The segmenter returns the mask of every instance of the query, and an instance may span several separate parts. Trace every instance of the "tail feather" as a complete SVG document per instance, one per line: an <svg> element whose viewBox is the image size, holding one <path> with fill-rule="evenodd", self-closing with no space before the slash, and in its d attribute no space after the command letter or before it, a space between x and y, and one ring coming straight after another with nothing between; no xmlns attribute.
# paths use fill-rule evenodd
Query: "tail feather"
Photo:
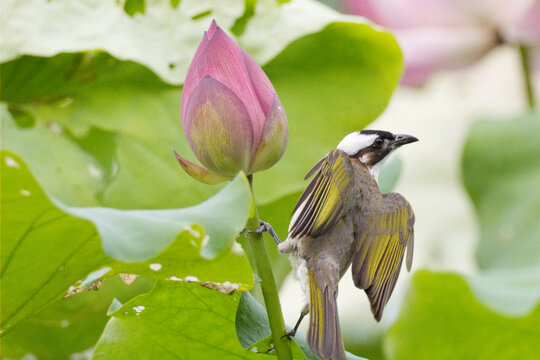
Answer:
<svg viewBox="0 0 540 360"><path fill-rule="evenodd" d="M307 339L309 347L322 358L326 360L342 360L346 358L344 348L341 337L336 301L337 293L337 285L328 287L328 284L321 284L324 288L319 285L313 273L309 270L310 306L310 321Z"/></svg>

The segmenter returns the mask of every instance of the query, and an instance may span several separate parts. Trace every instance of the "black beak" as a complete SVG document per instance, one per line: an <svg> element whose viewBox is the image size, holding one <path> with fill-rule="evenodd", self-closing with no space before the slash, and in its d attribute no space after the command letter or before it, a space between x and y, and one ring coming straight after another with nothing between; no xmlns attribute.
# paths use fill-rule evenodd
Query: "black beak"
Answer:
<svg viewBox="0 0 540 360"><path fill-rule="evenodd" d="M400 146L411 143L419 141L419 139L413 136L404 134L396 134L395 133L393 142L391 143L394 148L400 147Z"/></svg>

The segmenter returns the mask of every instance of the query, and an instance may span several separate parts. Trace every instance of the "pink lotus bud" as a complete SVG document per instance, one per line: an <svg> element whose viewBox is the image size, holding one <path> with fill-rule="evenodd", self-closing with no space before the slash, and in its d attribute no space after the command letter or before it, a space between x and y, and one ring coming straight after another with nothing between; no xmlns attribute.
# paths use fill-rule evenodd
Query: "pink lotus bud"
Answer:
<svg viewBox="0 0 540 360"><path fill-rule="evenodd" d="M188 174L201 181L208 183L218 183L234 176L238 171L243 171L247 174L267 169L275 164L284 153L288 138L288 127L285 112L271 83L259 65L242 49L213 21L209 29L205 33L192 61L184 83L181 102L181 117L184 133L196 157L207 169L202 168L177 155L177 159Z"/></svg>
<svg viewBox="0 0 540 360"><path fill-rule="evenodd" d="M364 16L378 24L387 27L393 31L404 53L405 67L402 83L408 85L420 85L432 74L439 71L456 69L471 65L497 45L499 39L497 31L495 8L494 3L504 3L504 16L508 17L515 12L516 2L532 0L517 0L513 2L498 0L470 1L442 0L344 0L348 11L355 14Z"/></svg>
<svg viewBox="0 0 540 360"><path fill-rule="evenodd" d="M462 68L470 65L481 58L496 45L497 39L495 32L480 26L463 26L459 27L429 27L404 29L397 31L395 35L403 51L405 62L405 68L401 83L406 85L415 86L424 83L432 74L442 70L450 70Z"/></svg>

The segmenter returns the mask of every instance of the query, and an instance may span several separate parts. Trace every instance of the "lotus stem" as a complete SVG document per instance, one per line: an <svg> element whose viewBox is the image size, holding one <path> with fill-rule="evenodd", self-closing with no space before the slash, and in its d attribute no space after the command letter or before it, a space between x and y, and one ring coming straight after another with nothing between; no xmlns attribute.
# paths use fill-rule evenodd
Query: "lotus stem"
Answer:
<svg viewBox="0 0 540 360"><path fill-rule="evenodd" d="M262 234L247 232L248 245L251 249L257 273L261 280L261 288L267 312L275 350L279 360L292 360L292 354L287 335L277 288L271 266ZM250 174L248 177L252 194L254 210L251 215L247 223L246 230L256 230L260 228L260 223L253 193L253 178Z"/></svg>
<svg viewBox="0 0 540 360"><path fill-rule="evenodd" d="M521 62L523 76L526 94L527 98L527 102L529 109L534 110L536 105L535 100L534 91L532 81L532 75L530 69L530 56L528 47L524 45L519 45L519 50Z"/></svg>

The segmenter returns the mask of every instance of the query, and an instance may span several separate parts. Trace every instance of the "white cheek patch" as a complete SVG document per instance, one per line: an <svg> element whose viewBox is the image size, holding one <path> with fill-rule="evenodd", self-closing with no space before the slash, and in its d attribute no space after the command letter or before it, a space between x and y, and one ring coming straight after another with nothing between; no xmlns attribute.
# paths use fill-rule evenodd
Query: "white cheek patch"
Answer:
<svg viewBox="0 0 540 360"><path fill-rule="evenodd" d="M345 152L350 155L354 155L360 150L369 146L373 144L373 143L379 136L375 134L365 135L367 134L361 134L354 132L344 137L342 141L338 144L337 149L341 150Z"/></svg>
<svg viewBox="0 0 540 360"><path fill-rule="evenodd" d="M378 182L378 178L380 171L384 165L391 156L393 152L392 150L390 153L386 155L383 159L371 167L370 170L371 175L374 177L377 182Z"/></svg>
<svg viewBox="0 0 540 360"><path fill-rule="evenodd" d="M362 155L360 159L359 159L362 163L366 164L370 162L372 155L371 153L367 153L363 155Z"/></svg>

